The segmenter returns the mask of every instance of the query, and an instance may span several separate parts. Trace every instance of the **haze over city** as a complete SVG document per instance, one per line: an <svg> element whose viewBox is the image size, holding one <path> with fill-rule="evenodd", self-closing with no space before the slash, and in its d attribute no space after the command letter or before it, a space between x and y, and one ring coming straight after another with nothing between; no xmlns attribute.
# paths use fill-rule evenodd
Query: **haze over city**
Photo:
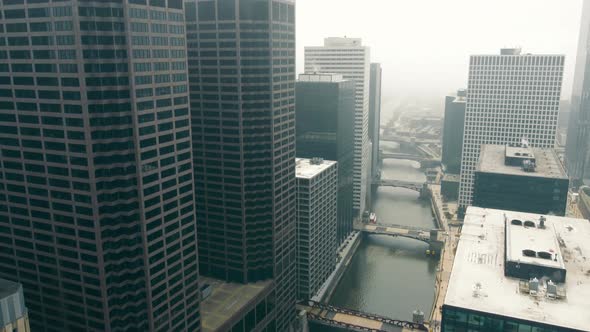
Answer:
<svg viewBox="0 0 590 332"><path fill-rule="evenodd" d="M405 1L373 0L297 0L297 72L303 72L303 46L321 46L324 37L343 36L362 38L363 44L371 47L371 61L382 63L383 72L383 111L388 115L388 104L407 97L416 97L439 104L441 111L445 94L467 86L468 62L469 56L473 54L498 54L501 47L522 47L523 52L538 54L566 54L566 60L562 99L570 99L576 50L579 34L582 0L508 0L486 1L460 0L437 1L429 0Z"/></svg>

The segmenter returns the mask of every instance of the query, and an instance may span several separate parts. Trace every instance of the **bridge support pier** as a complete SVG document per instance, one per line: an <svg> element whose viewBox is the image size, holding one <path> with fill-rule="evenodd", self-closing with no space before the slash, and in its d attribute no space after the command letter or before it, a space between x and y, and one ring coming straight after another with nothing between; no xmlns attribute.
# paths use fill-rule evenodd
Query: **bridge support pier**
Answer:
<svg viewBox="0 0 590 332"><path fill-rule="evenodd" d="M419 192L419 198L422 199L428 199L431 197L431 193L427 183L424 183L422 187Z"/></svg>

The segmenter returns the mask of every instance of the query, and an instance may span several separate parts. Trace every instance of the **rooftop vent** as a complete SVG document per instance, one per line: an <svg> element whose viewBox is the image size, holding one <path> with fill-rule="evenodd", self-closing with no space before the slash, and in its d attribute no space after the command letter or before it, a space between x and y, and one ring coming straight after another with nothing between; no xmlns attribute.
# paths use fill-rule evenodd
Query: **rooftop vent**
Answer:
<svg viewBox="0 0 590 332"><path fill-rule="evenodd" d="M319 165L323 164L324 159L323 158L315 157L316 158L312 158L310 163L313 165Z"/></svg>
<svg viewBox="0 0 590 332"><path fill-rule="evenodd" d="M538 292L539 288L539 280L536 278L534 278L529 281L529 292L532 294L534 294Z"/></svg>
<svg viewBox="0 0 590 332"><path fill-rule="evenodd" d="M553 255L551 253L543 251L538 251L537 254L539 258L551 260Z"/></svg>
<svg viewBox="0 0 590 332"><path fill-rule="evenodd" d="M522 226L522 222L521 220L513 219L511 222L512 225L515 225Z"/></svg>
<svg viewBox="0 0 590 332"><path fill-rule="evenodd" d="M539 228L544 229L545 229L545 224L546 218L543 216L541 216L539 220Z"/></svg>
<svg viewBox="0 0 590 332"><path fill-rule="evenodd" d="M550 280L549 280L547 284L547 297L552 298L557 298L557 285Z"/></svg>
<svg viewBox="0 0 590 332"><path fill-rule="evenodd" d="M536 165L534 161L528 160L524 160L522 163L522 167L525 172L535 172ZM523 154L523 156L528 156L528 154Z"/></svg>
<svg viewBox="0 0 590 332"><path fill-rule="evenodd" d="M536 251L529 249L524 249L522 252L524 256L529 257L537 257L537 255Z"/></svg>
<svg viewBox="0 0 590 332"><path fill-rule="evenodd" d="M527 220L527 221L524 222L524 226L527 227L536 228L536 226L534 222L532 221Z"/></svg>

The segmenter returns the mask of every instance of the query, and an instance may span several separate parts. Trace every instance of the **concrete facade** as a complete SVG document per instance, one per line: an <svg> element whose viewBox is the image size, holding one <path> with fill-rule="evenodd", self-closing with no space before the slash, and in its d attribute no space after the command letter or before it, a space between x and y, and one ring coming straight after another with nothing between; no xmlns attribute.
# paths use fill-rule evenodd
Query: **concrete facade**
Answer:
<svg viewBox="0 0 590 332"><path fill-rule="evenodd" d="M500 55L473 55L470 59L463 146L460 178L459 203L462 210L472 204L473 194L474 171L479 158L481 144L516 144L526 139L532 147L553 148L556 141L557 123L560 101L565 57L561 55L544 55L522 54L520 49L502 49Z"/></svg>
<svg viewBox="0 0 590 332"><path fill-rule="evenodd" d="M303 300L311 299L318 291L333 271L336 265L337 251L338 246L336 236L336 229L337 223L336 216L338 177L338 166L336 162L323 160L319 158L311 159L298 158L296 166L297 184L297 239L298 283L298 299Z"/></svg>
<svg viewBox="0 0 590 332"><path fill-rule="evenodd" d="M0 279L0 332L30 332L28 313L25 303L22 286L20 284L3 279Z"/></svg>
<svg viewBox="0 0 590 332"><path fill-rule="evenodd" d="M367 183L371 167L369 139L370 66L370 50L368 46L363 46L361 38L345 38L331 37L325 38L323 46L305 47L305 72L337 73L343 75L344 79L355 81L355 117L354 140L354 188L353 186L355 216L359 216L365 209L369 183Z"/></svg>

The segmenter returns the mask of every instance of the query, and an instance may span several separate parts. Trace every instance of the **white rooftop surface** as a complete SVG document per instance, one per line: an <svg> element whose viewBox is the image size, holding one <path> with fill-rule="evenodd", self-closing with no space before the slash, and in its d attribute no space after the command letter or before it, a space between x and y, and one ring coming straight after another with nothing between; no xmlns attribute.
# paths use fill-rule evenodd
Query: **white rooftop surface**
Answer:
<svg viewBox="0 0 590 332"><path fill-rule="evenodd" d="M341 82L345 81L342 74L320 73L305 73L299 75L299 81L302 82L323 82L334 83Z"/></svg>
<svg viewBox="0 0 590 332"><path fill-rule="evenodd" d="M567 271L565 287L567 294L565 299L550 299L543 296L535 297L519 292L519 279L504 277L504 225L505 215L509 222L513 219L526 220L539 220L541 215L526 213L469 207L466 214L444 303L446 305L493 314L590 332L590 224L587 220L552 216L547 216L546 226L554 228L559 239L563 240L564 245L560 245Z"/></svg>
<svg viewBox="0 0 590 332"><path fill-rule="evenodd" d="M537 228L539 225L539 219L534 220L528 219L524 220L516 219L522 222L534 222L536 227L528 227L511 224L512 219L508 219L507 237L508 241L506 243L507 260L512 261L517 261L555 268L565 268L556 234L555 224L545 224L545 229ZM535 257L525 256L522 250L532 250L536 252L544 252L551 255L551 259L546 259Z"/></svg>
<svg viewBox="0 0 590 332"><path fill-rule="evenodd" d="M335 161L325 160L320 164L312 164L312 159L302 158L296 158L296 178L310 179L320 174L331 167L338 163Z"/></svg>
<svg viewBox="0 0 590 332"><path fill-rule="evenodd" d="M506 165L504 164L505 156L505 145L482 145L479 160L475 171L490 173L504 174L533 177L541 177L561 179L567 179L567 175L556 154L551 149L531 148L536 160L536 168L534 172L525 172L522 167Z"/></svg>

